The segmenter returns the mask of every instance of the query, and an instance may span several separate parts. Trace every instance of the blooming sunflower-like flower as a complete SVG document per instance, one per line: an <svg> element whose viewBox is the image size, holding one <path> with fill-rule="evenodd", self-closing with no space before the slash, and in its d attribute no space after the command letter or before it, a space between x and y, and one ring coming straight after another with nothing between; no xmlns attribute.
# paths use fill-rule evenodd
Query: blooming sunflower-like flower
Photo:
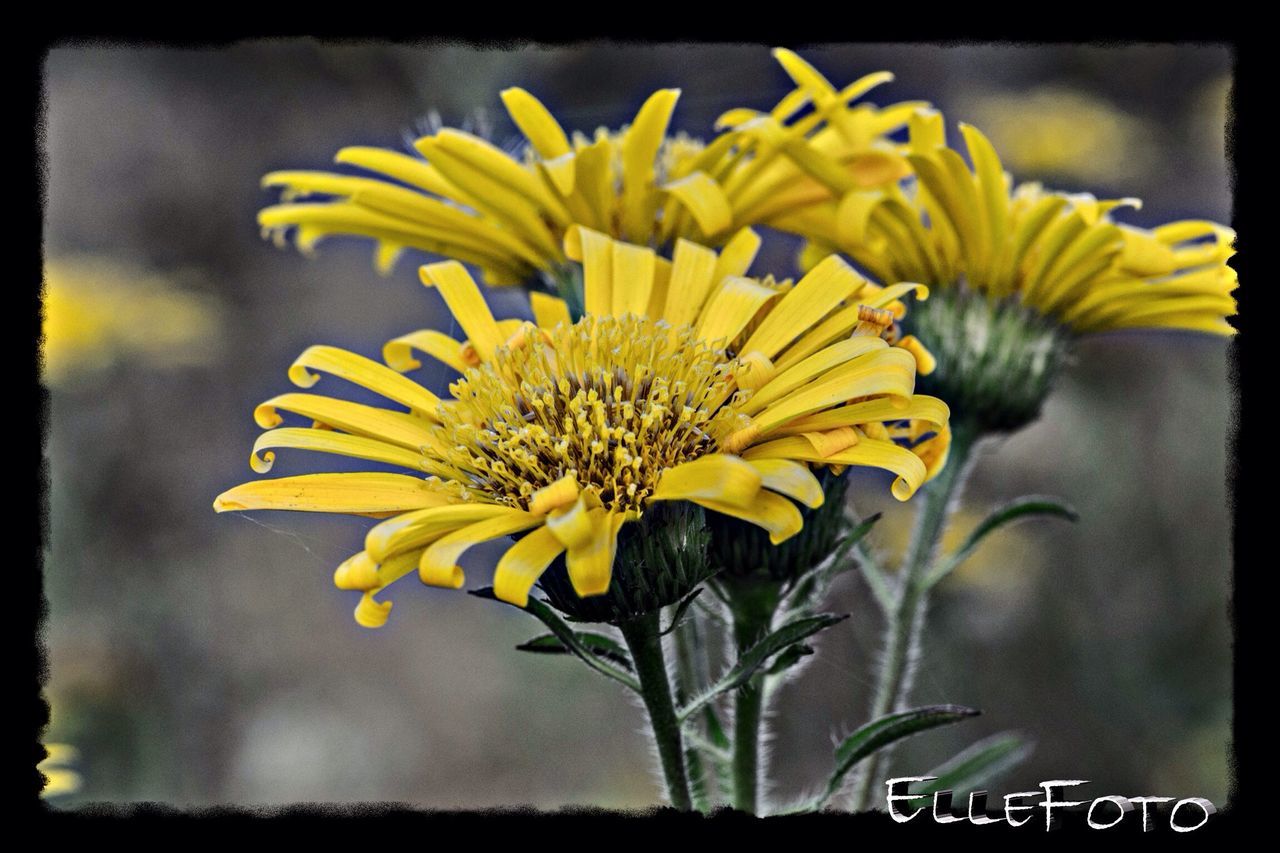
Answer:
<svg viewBox="0 0 1280 853"><path fill-rule="evenodd" d="M365 175L310 171L281 171L265 175L263 185L283 187L283 202L260 211L259 225L282 242L291 231L298 246L307 252L329 234L359 235L377 240L376 265L387 272L406 246L459 260L480 267L487 284L527 284L540 277L555 289L571 267L561 245L568 230L577 225L640 245L667 249L677 237L717 246L740 228L808 204L827 191L802 170L819 169L829 179L851 186L872 186L906 173L905 162L879 141L882 134L902 126L918 102L879 110L869 104L851 110L848 104L891 76L882 74L865 77L838 93L827 82L811 115L795 117L811 101L808 90L792 92L767 115L736 109L720 119L723 132L708 144L669 129L680 90L664 89L651 94L625 129L568 134L542 102L520 87L501 92L502 101L526 142L514 156L480 137L447 127L414 142L417 156L379 148L351 147L338 151L336 162L363 170ZM779 54L788 70L801 66L819 75L785 50ZM804 144L798 162L777 155ZM825 128L822 117L837 112L839 121Z"/></svg>
<svg viewBox="0 0 1280 853"><path fill-rule="evenodd" d="M988 139L973 126L961 125L973 168L945 143L943 117L933 110L922 110L911 118L909 160L916 177L914 184L871 191L849 191L782 224L809 239L802 266L835 251L844 252L882 281L919 280L934 289L936 297L911 316L909 324L928 343L938 362L934 390L955 407L987 420L992 428L1012 429L1035 417L1068 342L1079 335L1122 329L1179 329L1226 336L1235 332L1225 318L1235 313L1236 272L1226 262L1233 254L1234 231L1208 221L1184 220L1145 230L1111 220L1117 208L1141 206L1137 199L1102 201L1090 195L1048 191L1036 183L1013 185Z"/></svg>
<svg viewBox="0 0 1280 853"><path fill-rule="evenodd" d="M307 393L285 393L258 406L254 417L264 429L250 461L258 472L270 470L276 448L300 448L368 459L410 471L311 474L248 482L217 497L216 510L280 509L361 514L386 518L369 531L362 550L337 568L337 586L364 592L355 618L370 628L384 623L392 605L374 596L415 569L426 584L458 588L465 580L457 559L474 544L524 533L498 560L493 582L496 597L523 607L534 584L561 554L572 590L580 597L604 595L610 586L620 529L668 505L686 504L751 522L779 543L801 530L799 504L818 506L824 493L807 465L872 466L897 474L891 492L904 501L927 479L930 465L906 441L920 423L944 426L948 409L939 399L913 394L919 346L893 346L881 335L917 284L873 285L835 255L793 284L744 277L759 239L744 230L720 252L680 239L672 261L590 229L574 228L565 237L565 254L583 265L586 315L574 323L563 300L534 293L534 322L494 319L473 279L456 260L423 266L421 280L439 290L468 339L461 342L430 329L392 340L383 351L387 365L329 346L305 350L288 372L294 384L309 389L326 373L365 387L403 408L385 408ZM415 368L423 352L463 372L445 401L397 371ZM281 411L311 419L313 427L282 426Z"/></svg>

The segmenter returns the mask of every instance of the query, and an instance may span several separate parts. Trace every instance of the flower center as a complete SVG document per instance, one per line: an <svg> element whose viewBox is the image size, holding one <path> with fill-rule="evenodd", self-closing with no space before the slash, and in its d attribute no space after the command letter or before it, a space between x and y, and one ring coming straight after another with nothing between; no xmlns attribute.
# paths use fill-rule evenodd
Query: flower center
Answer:
<svg viewBox="0 0 1280 853"><path fill-rule="evenodd" d="M741 426L746 418L733 407L743 398L735 394L734 372L741 366L724 351L699 342L690 327L674 329L664 322L628 315L621 318L587 316L572 325L561 324L549 332L529 324L488 363L473 369L449 388L456 400L446 412L443 475L457 480L478 495L527 510L532 493L569 475L576 479L580 489L593 491L607 509L640 511L664 470L716 450L718 440Z"/></svg>

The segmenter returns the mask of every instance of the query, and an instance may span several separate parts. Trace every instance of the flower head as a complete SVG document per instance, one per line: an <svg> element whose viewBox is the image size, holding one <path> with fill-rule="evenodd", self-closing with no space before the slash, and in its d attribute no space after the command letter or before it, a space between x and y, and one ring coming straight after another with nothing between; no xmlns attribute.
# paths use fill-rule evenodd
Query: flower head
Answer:
<svg viewBox="0 0 1280 853"><path fill-rule="evenodd" d="M538 98L518 87L500 93L504 106L526 141L522 151L511 154L461 129L443 128L414 142L417 156L369 146L340 149L335 161L365 171L365 175L307 171L278 171L264 176L263 185L283 187L282 203L261 210L258 223L281 242L291 233L304 251L331 234L359 235L377 240L377 265L388 271L404 247L458 259L479 267L490 284L530 283L538 275L555 280L569 264L562 245L566 232L577 225L640 245L668 249L678 237L717 246L740 228L806 205L827 191L804 171L818 168L832 180L847 180L850 186L873 186L906 173L905 161L879 140L882 134L902 126L916 103L879 111L870 106L850 108L849 103L890 76L872 75L839 92L792 53L778 52L789 72L803 66L826 87L794 92L767 114L735 109L720 119L723 132L708 144L669 129L680 90L666 89L653 93L623 130L567 133ZM798 165L780 154L799 145L815 150ZM815 102L812 115L795 118L812 98ZM823 119L835 112L839 120L827 128Z"/></svg>
<svg viewBox="0 0 1280 853"><path fill-rule="evenodd" d="M921 387L948 400L955 411L987 431L1017 430L1036 417L1073 338L1082 334L1132 328L1172 328L1221 335L1235 332L1225 319L1235 313L1236 272L1225 263L1234 254L1232 230L1207 221L1178 221L1147 230L1112 221L1116 209L1140 206L1137 200L1100 201L1089 195L1052 192L1035 183L1013 185L989 141L974 127L961 125L973 168L946 144L942 115L926 109L911 117L908 159L916 177L914 183L868 191L851 190L780 225L807 236L806 264L841 250L882 281L914 280L929 284L936 297L909 317L908 326L929 344L939 367Z"/></svg>
<svg viewBox="0 0 1280 853"><path fill-rule="evenodd" d="M609 592L620 531L666 503L691 505L758 525L778 544L803 526L796 504L821 505L824 492L806 464L878 467L895 473L894 496L906 500L929 475L929 465L906 444L921 423L945 425L948 410L938 399L913 394L918 355L911 347L894 346L882 336L916 285L874 286L834 255L796 283L746 278L758 239L748 231L735 236L722 253L680 240L673 259L588 229L573 228L566 235L565 252L583 265L586 316L573 323L562 300L535 293L533 322L495 320L474 281L456 260L422 267L423 282L438 288L468 339L462 342L428 329L395 339L384 349L385 364L324 345L307 349L288 372L294 383L308 389L326 373L354 382L404 407L400 411L306 393L283 394L257 407L256 419L267 431L255 444L252 466L265 473L279 448L309 449L389 463L414 474L375 472L312 474L249 482L218 496L216 510L283 509L353 513L387 518L368 532L363 549L337 569L336 584L365 592L355 616L366 627L383 624L392 605L373 596L414 569L427 584L457 588L465 581L458 557L477 543L523 533L498 562L493 580L497 597L520 606L551 563L563 555L570 586L580 598ZM397 371L417 367L420 351L463 371L446 402ZM281 411L314 420L313 428L282 426Z"/></svg>

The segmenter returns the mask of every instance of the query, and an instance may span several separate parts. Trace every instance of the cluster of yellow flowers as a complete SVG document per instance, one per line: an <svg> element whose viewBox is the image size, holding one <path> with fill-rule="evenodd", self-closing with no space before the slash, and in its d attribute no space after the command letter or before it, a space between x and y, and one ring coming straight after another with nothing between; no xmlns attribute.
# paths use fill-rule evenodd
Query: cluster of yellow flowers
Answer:
<svg viewBox="0 0 1280 853"><path fill-rule="evenodd" d="M1171 327L1229 335L1235 283L1230 229L1207 222L1176 222L1148 231L1111 221L1117 207L1136 204L1013 184L984 135L962 124L969 162L947 143L942 116L921 101L876 107L861 98L892 75L872 73L839 90L799 55L774 51L796 87L767 113L740 107L724 113L706 142L670 130L679 91L656 91L622 130L567 133L544 105L524 89L507 89L501 99L528 143L516 157L473 135L446 128L416 141L415 155L367 147L341 149L335 160L362 173L286 171L266 175L265 185L283 188L282 202L259 213L264 232L307 251L331 233L374 239L378 268L387 271L406 248L447 258L420 268L423 283L439 291L466 337L461 341L429 328L387 342L380 361L323 345L306 350L288 371L293 384L308 390L325 374L353 382L387 399L380 407L304 392L287 392L259 406L254 417L266 430L253 449L252 466L265 473L282 447L363 458L401 471L306 474L247 482L217 497L218 511L273 509L352 513L383 519L334 575L338 587L362 592L355 618L366 627L384 624L391 605L378 597L390 583L415 571L428 584L458 588L464 581L458 558L473 544L522 533L497 564L495 595L523 606L533 585L560 556L579 596L607 592L620 532L659 501L679 501L752 523L778 543L802 531L803 513L825 500L814 469L868 466L893 473L892 495L905 501L946 463L950 413L944 399L916 393L916 379L937 367L930 342L903 332L908 298L961 290L995 303L1011 302L1073 333L1137 327ZM763 226L805 238L799 281L749 275ZM478 269L487 285L528 285L533 321L495 318L464 263ZM424 353L461 373L444 398L407 377ZM300 416L309 426L283 426L282 413Z"/></svg>

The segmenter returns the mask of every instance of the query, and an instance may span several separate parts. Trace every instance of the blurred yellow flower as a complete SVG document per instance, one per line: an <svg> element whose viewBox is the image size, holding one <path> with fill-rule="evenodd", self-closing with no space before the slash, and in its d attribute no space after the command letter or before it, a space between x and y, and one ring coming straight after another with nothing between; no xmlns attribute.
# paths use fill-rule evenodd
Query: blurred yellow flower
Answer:
<svg viewBox="0 0 1280 853"><path fill-rule="evenodd" d="M1178 328L1223 335L1235 333L1225 318L1235 313L1236 272L1225 263L1233 254L1234 231L1208 221L1176 221L1149 230L1112 222L1111 214L1116 208L1141 206L1137 198L1103 202L1090 195L1047 191L1034 182L1014 187L990 142L974 127L961 124L973 169L945 141L943 117L933 110L917 111L910 121L910 162L918 180L909 193L897 186L875 191L849 191L838 200L789 219L784 226L809 238L808 263L835 250L846 252L882 281L919 281L932 287L980 292L993 302L1009 300L1078 334L1125 328Z"/></svg>
<svg viewBox="0 0 1280 853"><path fill-rule="evenodd" d="M973 124L983 127L1009 166L1020 173L1074 178L1086 181L1121 181L1139 178L1155 169L1150 154L1154 149L1145 146L1143 156L1135 156L1145 137L1158 129L1121 111L1106 100L1075 90L1056 87L1044 87L1025 93L1000 93L975 97L963 103L961 112L970 117Z"/></svg>
<svg viewBox="0 0 1280 853"><path fill-rule="evenodd" d="M514 156L473 134L446 127L413 143L419 157L371 146L340 149L335 162L363 170L366 176L315 171L277 171L264 176L263 185L282 188L282 203L264 208L257 217L264 232L283 244L291 233L298 248L309 252L324 237L336 234L364 236L377 241L376 266L388 272L403 249L412 248L476 265L488 284L530 284L538 273L555 278L569 262L561 246L567 230L577 225L634 243L665 250L679 237L716 247L741 228L802 207L829 195L825 187L806 172L816 169L848 186L874 186L907 173L906 163L881 136L902 126L918 102L879 110L872 106L849 104L892 75L873 74L838 92L794 53L777 51L787 71L813 85L789 94L769 113L734 109L720 118L721 133L708 143L669 130L680 90L660 89L646 100L630 124L621 130L567 133L540 100L521 88L507 88L500 95L512 120L526 138L523 153ZM804 146L798 162L778 154ZM812 99L816 110L797 118Z"/></svg>
<svg viewBox="0 0 1280 853"><path fill-rule="evenodd" d="M744 277L760 241L750 230L736 235L721 252L678 240L672 260L589 229L571 228L565 237L565 254L583 265L586 316L574 323L562 299L534 292L534 323L493 318L476 283L456 260L421 267L422 282L438 288L468 339L464 342L427 329L392 340L383 351L388 366L330 346L311 347L289 369L294 384L309 389L323 372L354 382L408 408L404 412L303 393L283 394L260 405L254 417L267 431L256 443L250 464L260 473L271 469L276 448L298 448L369 459L413 472L312 474L248 482L217 497L216 511L271 509L335 512L390 517L370 530L364 549L337 568L336 585L364 592L355 618L368 628L383 625L392 605L373 596L414 569L426 584L456 588L465 581L457 560L472 545L531 530L499 559L494 578L495 595L521 607L549 564L565 553L569 579L579 597L608 592L619 531L661 501L687 502L763 527L775 545L801 530L802 517L792 500L813 507L823 503L823 490L806 464L877 467L897 474L891 492L904 501L930 476L929 464L903 442L918 437L921 420L937 431L948 419L947 407L939 399L913 394L918 356L912 347L894 346L883 337L917 285L875 286L834 255L795 284ZM464 373L445 402L399 372L420 366L414 353L424 353ZM281 410L301 415L317 428L281 427Z"/></svg>
<svg viewBox="0 0 1280 853"><path fill-rule="evenodd" d="M47 783L41 793L42 797L53 797L77 792L82 787L82 776L70 767L78 758L78 751L70 745L58 743L45 744L48 756L37 765L37 770L46 776Z"/></svg>
<svg viewBox="0 0 1280 853"><path fill-rule="evenodd" d="M1022 583L1043 568L1042 548L1038 547L1030 528L1019 524L1007 524L984 538L974 553L947 576L949 585L959 585L1003 595L1014 585ZM885 512L874 529L874 541L886 554L901 558L908 548L915 512L892 510ZM950 516L940 543L941 554L954 553L986 516L985 511L962 505ZM885 564L893 567L894 561Z"/></svg>
<svg viewBox="0 0 1280 853"><path fill-rule="evenodd" d="M170 279L107 256L54 256L45 262L43 339L44 379L50 386L105 368L118 360L135 359L158 368L204 364L216 354L219 314L216 302L206 295L179 291Z"/></svg>

